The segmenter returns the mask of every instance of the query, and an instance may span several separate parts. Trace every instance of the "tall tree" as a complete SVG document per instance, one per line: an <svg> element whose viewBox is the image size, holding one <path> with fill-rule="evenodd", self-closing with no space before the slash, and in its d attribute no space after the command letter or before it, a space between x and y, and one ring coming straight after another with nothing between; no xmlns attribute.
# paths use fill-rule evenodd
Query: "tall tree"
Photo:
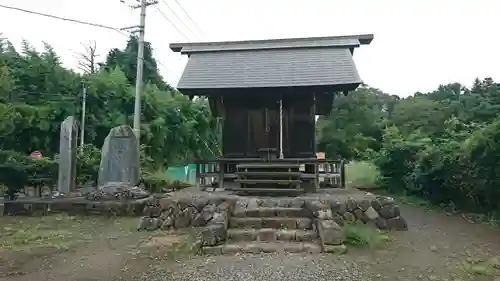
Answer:
<svg viewBox="0 0 500 281"><path fill-rule="evenodd" d="M99 55L98 56L97 49L97 45L96 41L91 41L87 43L80 43L83 47L83 51L76 53L76 57L78 61L78 68L84 72L86 74L92 74L96 72L98 68L97 69L98 65L97 59Z"/></svg>
<svg viewBox="0 0 500 281"><path fill-rule="evenodd" d="M135 76L135 55L126 52L133 52L133 42L129 42L123 50L115 49L107 59L110 65L104 63L103 68L88 73L83 76L69 69L63 67L58 56L50 45L46 44L41 52L32 47L28 42L24 41L20 53L6 40L0 44L0 149L28 153L34 150L39 150L45 155L50 156L58 152L60 123L69 115L80 116L79 95L83 77L87 85L87 113L85 141L100 148L111 127L124 124L132 124L134 106ZM158 167L175 163L190 161L196 155L215 156L211 151L216 151L217 134L215 130L215 120L212 116L207 102L203 99L192 101L182 95L174 94L155 70L146 73L146 80L141 127L141 143L146 144L145 152L153 159ZM146 51L147 60L154 62L150 51ZM127 65L127 59L133 65Z"/></svg>
<svg viewBox="0 0 500 281"><path fill-rule="evenodd" d="M138 44L138 38L135 36L131 36L128 41L126 47L122 49L115 48L109 51L105 61L101 66L108 71L118 67L124 72L130 84L134 85L136 80ZM153 57L153 50L150 43L146 41L144 48L144 69L143 78L145 83L151 83L156 85L160 90L172 90L172 87L165 82L159 72L156 60Z"/></svg>

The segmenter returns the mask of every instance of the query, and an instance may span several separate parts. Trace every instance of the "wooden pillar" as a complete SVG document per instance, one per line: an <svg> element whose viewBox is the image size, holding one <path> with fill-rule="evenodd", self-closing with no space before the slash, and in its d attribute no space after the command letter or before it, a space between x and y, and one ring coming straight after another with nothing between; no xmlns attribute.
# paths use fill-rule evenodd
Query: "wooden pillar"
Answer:
<svg viewBox="0 0 500 281"><path fill-rule="evenodd" d="M195 185L196 189L199 189L200 187L200 162L198 161L196 161L195 168L195 176L196 180L195 181Z"/></svg>
<svg viewBox="0 0 500 281"><path fill-rule="evenodd" d="M225 163L223 161L219 160L219 165L218 163L219 168L218 181L218 188L223 189L224 185L224 179Z"/></svg>
<svg viewBox="0 0 500 281"><path fill-rule="evenodd" d="M345 168L345 164L344 160L341 160L340 162L340 166L341 188L345 188L346 187Z"/></svg>
<svg viewBox="0 0 500 281"><path fill-rule="evenodd" d="M314 165L315 178L314 181L315 191L320 188L319 173L319 166L317 161Z"/></svg>
<svg viewBox="0 0 500 281"><path fill-rule="evenodd" d="M312 124L313 122L312 131L312 137L313 135L312 142L313 157L316 157L316 93L313 93L313 102L311 111L312 117Z"/></svg>
<svg viewBox="0 0 500 281"><path fill-rule="evenodd" d="M204 161L200 168L200 172L201 184L202 188L206 188L206 175L207 163L205 162Z"/></svg>
<svg viewBox="0 0 500 281"><path fill-rule="evenodd" d="M279 105L279 158L282 159L284 158L283 149L283 101L282 96L280 96Z"/></svg>

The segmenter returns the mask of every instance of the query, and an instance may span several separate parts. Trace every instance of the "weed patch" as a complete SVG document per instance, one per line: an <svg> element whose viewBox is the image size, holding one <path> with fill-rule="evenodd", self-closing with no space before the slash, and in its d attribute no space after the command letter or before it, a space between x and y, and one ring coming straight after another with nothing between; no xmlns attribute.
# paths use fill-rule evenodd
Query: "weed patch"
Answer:
<svg viewBox="0 0 500 281"><path fill-rule="evenodd" d="M373 163L369 162L352 162L346 165L346 181L348 186L350 187L362 189L376 189L376 182L379 176L379 172L377 168Z"/></svg>
<svg viewBox="0 0 500 281"><path fill-rule="evenodd" d="M346 224L343 226L344 242L347 245L362 247L363 246L368 247L372 249L376 248L389 240L388 234L379 230L370 227L364 224L360 223L353 223L349 224Z"/></svg>
<svg viewBox="0 0 500 281"><path fill-rule="evenodd" d="M103 235L102 229L112 223L113 233L114 236L124 236L133 233L135 222L137 221L126 218L120 218L113 220L97 217L79 217L57 214L57 215L38 217L4 217L0 227L0 248L4 250L25 251L30 251L39 248L51 248L64 250L76 244L89 241L96 237Z"/></svg>

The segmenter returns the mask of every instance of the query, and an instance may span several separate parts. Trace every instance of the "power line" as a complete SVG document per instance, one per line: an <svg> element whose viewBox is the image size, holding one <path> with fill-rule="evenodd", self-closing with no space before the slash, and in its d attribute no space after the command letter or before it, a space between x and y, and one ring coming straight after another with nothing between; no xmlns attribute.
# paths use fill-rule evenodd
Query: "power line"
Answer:
<svg viewBox="0 0 500 281"><path fill-rule="evenodd" d="M59 20L80 24L89 26L102 28L110 30L117 32L123 36L128 38L131 36L124 33L122 29L104 25L75 19L57 16L49 14L34 11L21 8L4 5L0 3L0 8L4 8L6 9L18 11L30 14L46 17ZM163 64L157 60L157 63L173 74L175 74L175 72L168 68ZM149 62L144 61L147 66L150 67ZM1 39L6 39L5 37Z"/></svg>
<svg viewBox="0 0 500 281"><path fill-rule="evenodd" d="M179 33L182 36L187 40L189 40L187 36L185 35L183 31L178 28L159 8L155 6L156 10L173 26Z"/></svg>
<svg viewBox="0 0 500 281"><path fill-rule="evenodd" d="M190 20L199 32L204 36L205 36L204 33L199 27L196 23L187 12L180 3L176 0L174 0L176 3L181 9L184 13Z"/></svg>
<svg viewBox="0 0 500 281"><path fill-rule="evenodd" d="M69 18L62 17L44 13L29 10L0 4L1 9L2 8L19 11L22 12L37 15L55 19L71 22L80 24L112 30L121 34L123 34L123 33L120 29L113 27L95 23L78 20Z"/></svg>
<svg viewBox="0 0 500 281"><path fill-rule="evenodd" d="M170 6L166 1L167 0L162 0L162 1L173 14L188 30L194 35L199 38L198 34L191 29L188 24L185 23L182 19Z"/></svg>
<svg viewBox="0 0 500 281"><path fill-rule="evenodd" d="M157 64L161 66L166 70L172 74L176 76L177 79L178 77L178 76L174 71L167 67L162 63L160 61L156 61Z"/></svg>

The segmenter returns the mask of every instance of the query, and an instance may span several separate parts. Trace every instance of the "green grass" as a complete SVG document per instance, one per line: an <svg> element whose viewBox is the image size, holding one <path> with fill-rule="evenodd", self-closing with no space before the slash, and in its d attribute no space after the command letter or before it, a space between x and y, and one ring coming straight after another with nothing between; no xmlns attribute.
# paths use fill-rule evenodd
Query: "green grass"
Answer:
<svg viewBox="0 0 500 281"><path fill-rule="evenodd" d="M98 217L78 217L59 214L41 217L3 217L0 226L0 249L5 250L24 251L29 252L36 249L47 248L62 250L68 249L76 244L89 241L96 237L103 235L103 229L108 229L112 228L112 235L117 237L129 235L135 232L137 220L129 218L119 218L114 220Z"/></svg>
<svg viewBox="0 0 500 281"><path fill-rule="evenodd" d="M344 243L348 245L360 247L368 247L372 249L376 248L389 240L388 234L377 229L372 228L367 225L360 223L353 223L349 224L347 223L343 225Z"/></svg>
<svg viewBox="0 0 500 281"><path fill-rule="evenodd" d="M138 254L141 257L153 260L159 260L177 258L200 254L201 245L197 241L196 230L188 230L186 231L156 231L147 240L142 242Z"/></svg>
<svg viewBox="0 0 500 281"><path fill-rule="evenodd" d="M500 268L500 257L494 257L488 260L480 260L469 257L466 261L461 263L461 267L464 272L470 275L475 276L490 276L497 275Z"/></svg>
<svg viewBox="0 0 500 281"><path fill-rule="evenodd" d="M355 188L372 189L376 188L376 182L379 175L379 172L377 168L373 163L365 161L358 162L358 161L354 162L354 161L346 165L346 181L348 186Z"/></svg>

